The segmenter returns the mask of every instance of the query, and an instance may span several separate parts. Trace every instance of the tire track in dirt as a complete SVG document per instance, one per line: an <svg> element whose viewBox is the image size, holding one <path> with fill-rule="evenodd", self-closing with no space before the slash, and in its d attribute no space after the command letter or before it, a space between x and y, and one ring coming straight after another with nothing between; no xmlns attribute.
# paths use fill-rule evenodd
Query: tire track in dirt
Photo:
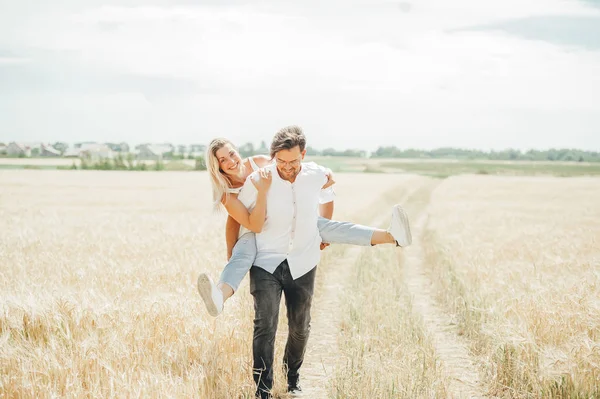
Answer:
<svg viewBox="0 0 600 399"><path fill-rule="evenodd" d="M349 271L361 253L367 247L349 246L342 257L327 266L326 272L318 278L324 279L321 289L312 306L312 313L311 330L307 352L301 372L301 378L300 383L304 393L304 397L315 399L327 398L327 394L329 379L334 375L336 366L340 358L337 342L340 330L341 316L340 310L342 306L343 292L351 286L350 279L353 275ZM384 214L379 213L368 225L375 226L388 226L391 216L391 204ZM401 204L417 190L418 186L411 191L405 194L399 203ZM390 192L402 191L401 187Z"/></svg>
<svg viewBox="0 0 600 399"><path fill-rule="evenodd" d="M450 316L437 306L431 280L426 273L422 246L427 245L422 239L428 216L427 209L433 191L440 181L432 181L429 186L417 191L407 202L406 206L411 222L413 238L413 244L404 251L398 251L398 256L404 271L404 279L413 300L412 304L414 313L420 317L427 332L434 345L436 355L439 360L443 375L448 379L448 391L452 398L479 398L486 397L479 376L475 360L470 354L465 339L459 336L457 326L453 324Z"/></svg>
<svg viewBox="0 0 600 399"><path fill-rule="evenodd" d="M452 398L481 398L486 397L481 386L475 360L470 354L464 339L459 336L456 326L452 324L450 316L442 311L436 303L431 281L425 272L422 245L422 236L427 220L427 210L432 192L440 184L440 180L425 180L410 191L399 201L407 211L410 219L413 238L413 244L408 249L396 251L404 271L404 281L412 298L413 311L422 321L429 339L432 341L443 374L448 382L447 390ZM352 274L347 272L350 265L355 262L363 247L348 247L341 258L331 264L320 278L324 279L320 295L315 297L313 306L310 342L301 372L301 382L305 397L317 399L327 398L329 380L333 376L340 357L337 342L341 318L340 310L343 291L349 286ZM386 214L377 216L371 225L380 226L389 223L390 214Z"/></svg>

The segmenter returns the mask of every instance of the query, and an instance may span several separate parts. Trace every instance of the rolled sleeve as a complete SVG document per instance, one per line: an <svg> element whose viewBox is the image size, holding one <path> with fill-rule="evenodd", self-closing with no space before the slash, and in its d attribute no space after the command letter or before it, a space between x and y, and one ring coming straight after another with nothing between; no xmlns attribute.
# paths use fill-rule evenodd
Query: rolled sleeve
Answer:
<svg viewBox="0 0 600 399"><path fill-rule="evenodd" d="M319 197L319 203L322 204L328 203L334 201L335 197L335 192L332 185L325 189L321 189ZM328 168L324 167L320 165L314 164L322 173L322 185L325 185L328 179L328 176L333 172Z"/></svg>
<svg viewBox="0 0 600 399"><path fill-rule="evenodd" d="M253 180L257 181L259 178L258 172L254 172L248 176L246 180L242 189L238 195L238 199L243 203L246 208L250 211L253 209L256 203L258 192L252 181Z"/></svg>
<svg viewBox="0 0 600 399"><path fill-rule="evenodd" d="M333 186L321 190L319 198L319 203L322 204L328 203L334 201L335 197L335 192L333 188Z"/></svg>

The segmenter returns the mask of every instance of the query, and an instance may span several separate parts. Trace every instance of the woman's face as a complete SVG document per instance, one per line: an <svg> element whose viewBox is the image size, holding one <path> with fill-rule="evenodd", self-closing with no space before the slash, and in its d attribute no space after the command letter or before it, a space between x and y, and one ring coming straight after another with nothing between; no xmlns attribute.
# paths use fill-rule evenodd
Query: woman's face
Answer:
<svg viewBox="0 0 600 399"><path fill-rule="evenodd" d="M216 155L217 161L218 159L220 169L227 175L237 175L241 172L242 160L238 152L230 144L226 144L218 150L217 149Z"/></svg>

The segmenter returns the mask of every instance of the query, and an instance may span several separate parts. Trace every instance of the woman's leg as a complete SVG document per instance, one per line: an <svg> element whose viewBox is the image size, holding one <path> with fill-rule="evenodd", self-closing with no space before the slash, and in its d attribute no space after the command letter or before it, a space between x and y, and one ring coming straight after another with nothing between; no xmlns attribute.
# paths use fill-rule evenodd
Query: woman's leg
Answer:
<svg viewBox="0 0 600 399"><path fill-rule="evenodd" d="M318 228L323 242L328 243L336 243L366 246L381 244L395 244L402 247L410 245L412 241L408 219L403 209L398 205L393 208L392 219L389 230L379 229L367 226L352 223L335 221L320 217L318 220Z"/></svg>
<svg viewBox="0 0 600 399"><path fill-rule="evenodd" d="M232 255L228 263L222 271L218 286L224 287L223 292L225 300L232 296L235 291L239 288L239 285L253 264L257 254L255 234L250 231L241 236L236 243L232 251Z"/></svg>
<svg viewBox="0 0 600 399"><path fill-rule="evenodd" d="M223 270L218 285L215 285L210 277L205 273L200 274L198 281L198 289L208 311L212 316L216 316L221 313L225 301L232 296L239 286L244 277L252 266L256 256L256 242L254 233L249 232L240 237L233 249L231 258Z"/></svg>
<svg viewBox="0 0 600 399"><path fill-rule="evenodd" d="M344 222L331 220L321 217L319 217L317 224L322 241L326 243L332 243L347 244L363 246L370 246L374 235L377 229L349 222Z"/></svg>

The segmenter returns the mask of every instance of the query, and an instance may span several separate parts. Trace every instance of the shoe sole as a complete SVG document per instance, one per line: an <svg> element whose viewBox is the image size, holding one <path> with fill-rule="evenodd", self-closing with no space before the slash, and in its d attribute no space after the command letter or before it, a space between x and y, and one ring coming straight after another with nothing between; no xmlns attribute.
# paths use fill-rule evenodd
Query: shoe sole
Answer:
<svg viewBox="0 0 600 399"><path fill-rule="evenodd" d="M410 225L407 214L401 206L395 206L394 209L394 213L399 216L402 221L402 222L405 227L406 244L402 245L396 244L401 247L405 247L411 245L412 243L412 234L410 229Z"/></svg>
<svg viewBox="0 0 600 399"><path fill-rule="evenodd" d="M199 292L204 302L208 312L211 316L215 317L219 314L216 306L212 298L212 287L211 282L208 276L203 273L198 277L197 286Z"/></svg>

